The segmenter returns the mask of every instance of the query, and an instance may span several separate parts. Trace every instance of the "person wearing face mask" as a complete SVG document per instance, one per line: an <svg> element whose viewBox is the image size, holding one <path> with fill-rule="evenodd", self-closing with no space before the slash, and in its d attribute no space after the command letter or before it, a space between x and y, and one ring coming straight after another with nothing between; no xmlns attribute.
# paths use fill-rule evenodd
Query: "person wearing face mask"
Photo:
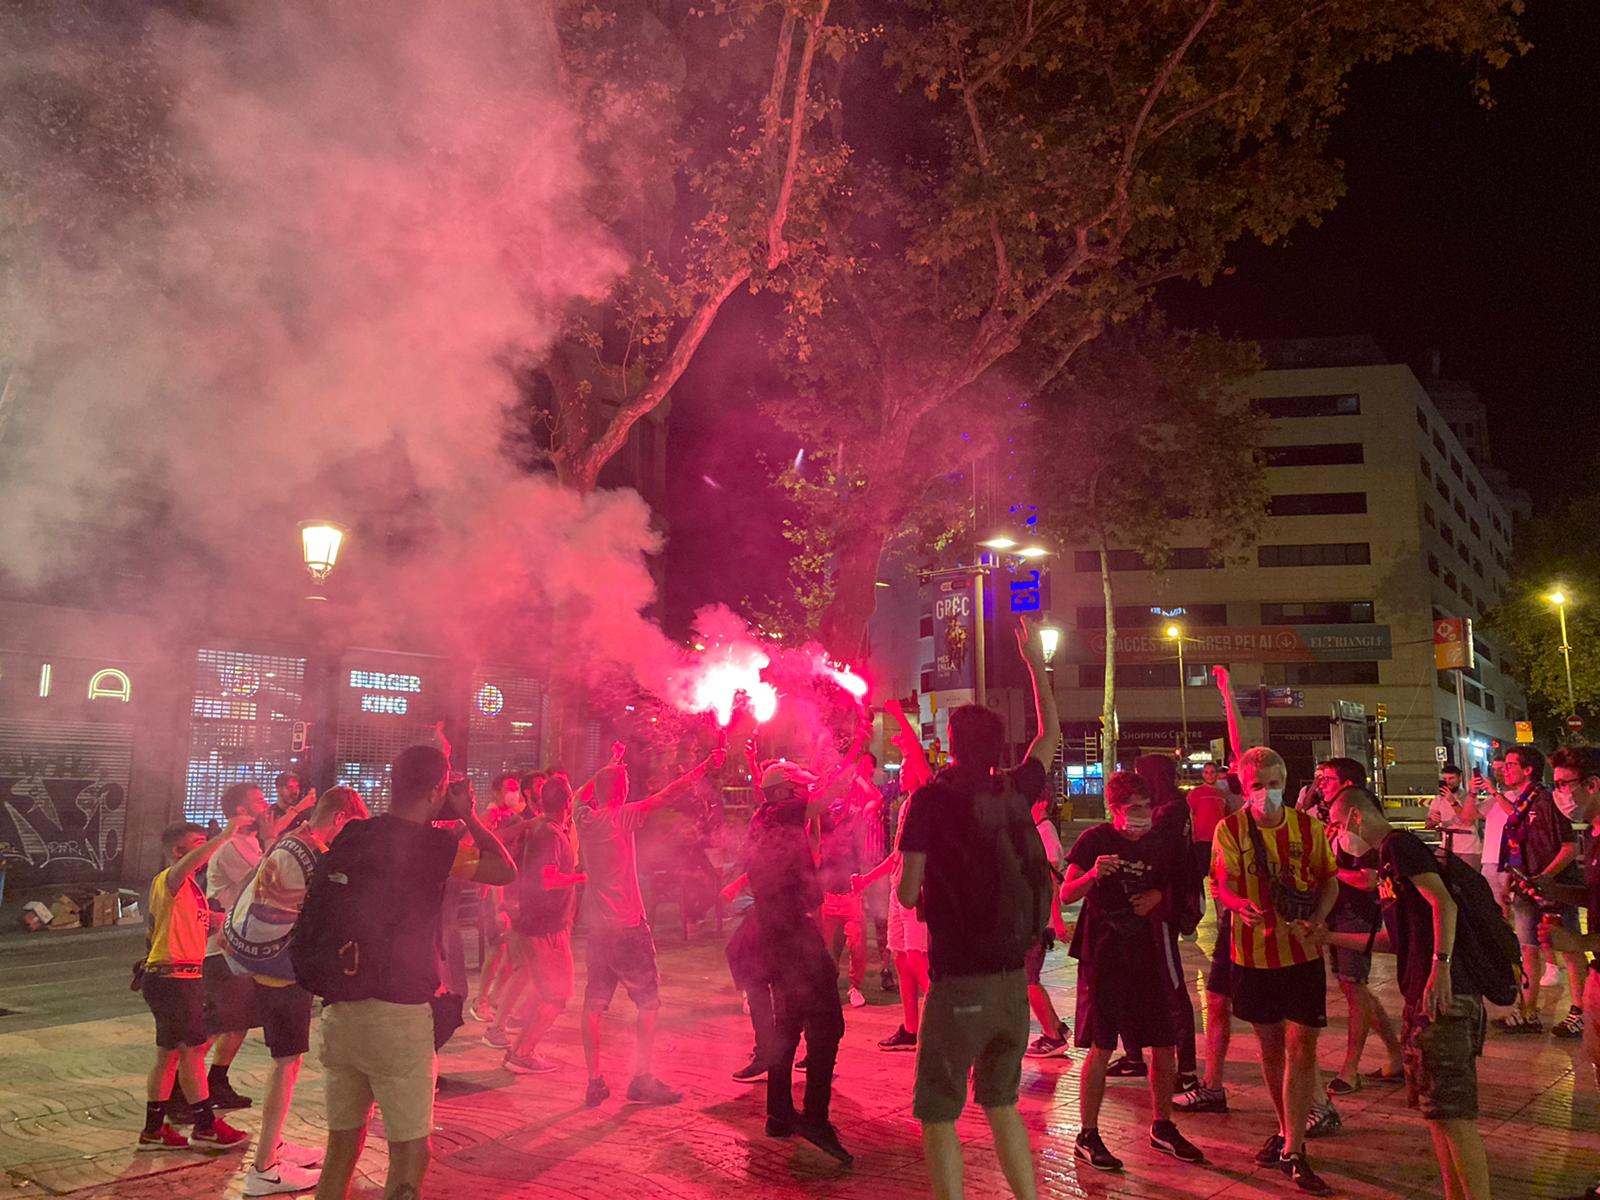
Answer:
<svg viewBox="0 0 1600 1200"><path fill-rule="evenodd" d="M1550 758L1555 798L1566 801L1562 811L1570 811L1574 819L1588 824L1591 829L1584 866L1583 887L1549 883L1540 888L1550 898L1571 903L1583 903L1587 908L1589 933L1583 935L1568 929L1553 913L1545 918L1545 932L1553 949L1566 953L1588 952L1592 956L1600 956L1600 836L1593 835L1600 830L1600 749L1592 746L1568 746L1557 749ZM1600 1084L1600 1025L1592 1023L1584 1027L1583 1047L1596 1081ZM1585 986L1585 1007L1593 1011L1600 1007L1600 971L1590 969ZM1600 1182L1573 1196L1570 1200L1600 1200Z"/></svg>
<svg viewBox="0 0 1600 1200"><path fill-rule="evenodd" d="M1508 794L1513 795L1501 840L1499 866L1508 881L1511 917L1522 950L1524 981L1520 1011L1502 1018L1496 1023L1503 1031L1516 1034L1539 1033L1544 1029L1539 1013L1542 909L1535 889L1544 883L1570 882L1559 877L1578 859L1578 839L1571 822L1542 785L1545 763L1543 753L1533 747L1517 745L1506 752L1503 769ZM1566 1018L1551 1031L1559 1038L1580 1038L1584 1029L1582 997L1585 966L1581 955L1569 952L1562 955L1568 970L1571 1004ZM1560 922L1571 931L1579 930L1577 907L1564 903L1559 909Z"/></svg>
<svg viewBox="0 0 1600 1200"><path fill-rule="evenodd" d="M1376 798L1362 788L1347 788L1335 798L1330 816L1343 844L1358 853L1375 848L1379 856L1378 885L1384 928L1365 933L1329 933L1328 943L1347 948L1370 948L1396 955L1396 975L1404 1000L1404 1066L1410 1105L1419 1108L1429 1126L1446 1196L1454 1200L1490 1200L1490 1178L1485 1148L1477 1127L1478 1101L1475 1060L1482 1048L1484 1025L1483 1001L1476 983L1456 951L1463 912L1446 885L1433 852L1413 834L1389 825Z"/></svg>
<svg viewBox="0 0 1600 1200"><path fill-rule="evenodd" d="M1219 905L1231 913L1232 1004L1235 1015L1253 1025L1260 1043L1263 1074L1280 1126L1255 1157L1261 1165L1277 1165L1302 1192L1327 1195L1331 1189L1313 1170L1304 1151L1305 1126L1317 1086L1317 1038L1326 1021L1325 973L1318 938L1338 897L1337 867L1324 825L1310 815L1284 807L1286 768L1282 757L1268 747L1254 747L1241 755L1238 766L1246 807L1223 821L1216 830L1213 875Z"/></svg>
<svg viewBox="0 0 1600 1200"><path fill-rule="evenodd" d="M1204 1154L1181 1134L1172 1120L1178 1034L1168 996L1183 983L1169 933L1172 898L1184 881L1183 843L1154 834L1150 788L1138 775L1119 771L1107 781L1105 799L1112 820L1080 834L1067 856L1061 900L1064 905L1084 901L1069 952L1079 961L1075 1041L1085 1051L1080 1077L1080 1128L1074 1156L1100 1171L1116 1171L1124 1166L1100 1138L1098 1120L1110 1059L1119 1038L1151 1050L1149 1085L1154 1117L1149 1136L1150 1147L1189 1163L1204 1162Z"/></svg>

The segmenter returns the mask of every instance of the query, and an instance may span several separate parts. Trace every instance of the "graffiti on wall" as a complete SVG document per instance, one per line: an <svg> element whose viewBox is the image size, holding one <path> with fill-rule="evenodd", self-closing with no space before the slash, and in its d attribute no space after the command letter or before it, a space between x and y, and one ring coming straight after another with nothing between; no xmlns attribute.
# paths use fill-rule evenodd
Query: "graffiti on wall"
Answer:
<svg viewBox="0 0 1600 1200"><path fill-rule="evenodd" d="M53 882L116 878L120 872L126 837L131 730L120 726L91 726L92 739L57 725L25 731L10 723L0 723L0 855L9 874L19 882Z"/></svg>

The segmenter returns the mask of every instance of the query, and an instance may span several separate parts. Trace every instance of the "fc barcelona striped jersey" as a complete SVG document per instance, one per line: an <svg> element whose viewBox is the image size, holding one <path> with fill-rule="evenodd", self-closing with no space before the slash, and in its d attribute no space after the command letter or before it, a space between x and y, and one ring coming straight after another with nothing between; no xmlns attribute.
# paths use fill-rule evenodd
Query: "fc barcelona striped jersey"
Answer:
<svg viewBox="0 0 1600 1200"><path fill-rule="evenodd" d="M1319 949L1294 936L1272 910L1270 879L1281 876L1286 884L1313 892L1338 872L1324 824L1312 816L1291 808L1284 809L1284 822L1275 828L1259 828L1267 862L1258 864L1248 825L1249 809L1242 809L1224 819L1215 829L1212 871L1218 882L1225 881L1233 892L1268 910L1265 920L1253 929L1236 917L1232 922L1231 954L1233 963L1250 968L1279 968L1311 962L1318 958Z"/></svg>

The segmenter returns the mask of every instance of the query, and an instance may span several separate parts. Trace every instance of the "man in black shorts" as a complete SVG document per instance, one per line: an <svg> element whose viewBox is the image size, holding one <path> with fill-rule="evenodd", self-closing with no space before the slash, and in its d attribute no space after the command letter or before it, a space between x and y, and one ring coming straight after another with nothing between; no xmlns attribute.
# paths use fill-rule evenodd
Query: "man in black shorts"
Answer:
<svg viewBox="0 0 1600 1200"><path fill-rule="evenodd" d="M1395 953L1397 977L1404 1000L1403 1035L1404 1068L1411 1106L1419 1108L1428 1123L1446 1194L1452 1200L1490 1200L1490 1177L1484 1145L1477 1128L1478 1102L1475 1060L1481 1051L1485 1029L1484 1003L1471 977L1454 954L1460 911L1441 877L1437 858L1414 834L1391 827L1374 797L1363 789L1347 788L1336 797L1329 812L1332 825L1341 831L1341 842L1359 857L1370 847L1379 850L1379 893L1385 928L1371 939L1375 949ZM1364 949L1372 934L1338 933L1326 935L1331 945Z"/></svg>
<svg viewBox="0 0 1600 1200"><path fill-rule="evenodd" d="M1076 1045L1089 1050L1080 1070L1080 1127L1074 1155L1101 1171L1120 1170L1123 1164L1105 1146L1097 1125L1110 1058L1120 1038L1151 1051L1153 1069L1148 1077L1154 1117L1149 1136L1150 1147L1189 1163L1204 1162L1204 1155L1180 1133L1171 1118L1178 1034L1168 996L1182 981L1180 963L1170 951L1169 926L1172 903L1185 879L1186 841L1150 836L1153 825L1150 788L1138 775L1119 771L1108 780L1104 797L1112 820L1082 833L1069 853L1061 897L1063 904L1084 900L1070 950L1078 960Z"/></svg>

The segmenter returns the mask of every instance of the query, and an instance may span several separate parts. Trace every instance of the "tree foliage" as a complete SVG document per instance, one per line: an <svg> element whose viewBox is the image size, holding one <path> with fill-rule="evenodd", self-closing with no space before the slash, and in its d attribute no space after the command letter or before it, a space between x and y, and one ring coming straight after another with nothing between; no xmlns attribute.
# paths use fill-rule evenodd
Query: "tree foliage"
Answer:
<svg viewBox="0 0 1600 1200"><path fill-rule="evenodd" d="M905 527L929 486L968 459L975 438L1000 436L1018 408L1056 379L1082 347L1141 307L1155 284L1174 277L1209 278L1223 263L1228 247L1246 232L1268 243L1329 210L1342 190L1326 141L1355 67L1426 49L1459 56L1487 71L1520 52L1514 3L1346 0L1163 0L1131 7L1059 0L919 0L882 6L873 40L851 58L842 120L852 153L825 216L830 265L820 310L793 310L783 350L806 400L778 411L781 422L835 459L836 500L811 511L830 550L830 601L820 623L838 653L853 654L862 643L884 540Z"/></svg>

